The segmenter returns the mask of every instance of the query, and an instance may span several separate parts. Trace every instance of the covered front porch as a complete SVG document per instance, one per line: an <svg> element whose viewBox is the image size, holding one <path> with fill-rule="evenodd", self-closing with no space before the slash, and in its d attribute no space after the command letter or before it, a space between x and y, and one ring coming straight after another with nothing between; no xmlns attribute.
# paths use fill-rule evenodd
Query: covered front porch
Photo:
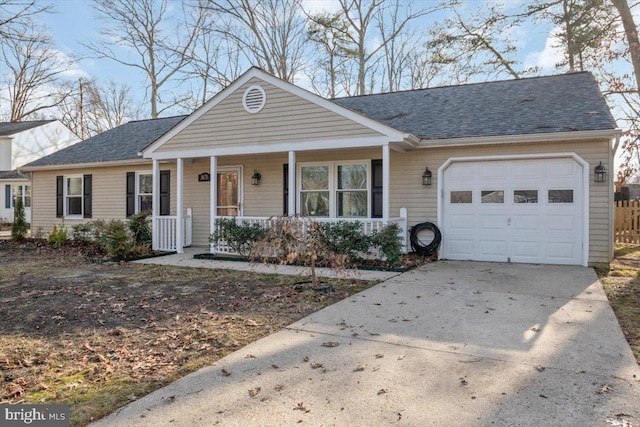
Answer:
<svg viewBox="0 0 640 427"><path fill-rule="evenodd" d="M238 223L257 224L267 228L271 218L283 215L294 217L305 225L314 221L323 222L358 221L364 233L370 234L391 223L399 224L403 252L407 252L407 209L390 205L390 150L388 145L346 149L293 151L247 155L225 155L193 158L153 159L153 250L182 252L190 245L205 247L212 253L229 254L233 253L224 240L209 242L209 237L216 232L220 218L234 218ZM159 185L161 169L171 169L171 216L159 215L160 209Z"/></svg>

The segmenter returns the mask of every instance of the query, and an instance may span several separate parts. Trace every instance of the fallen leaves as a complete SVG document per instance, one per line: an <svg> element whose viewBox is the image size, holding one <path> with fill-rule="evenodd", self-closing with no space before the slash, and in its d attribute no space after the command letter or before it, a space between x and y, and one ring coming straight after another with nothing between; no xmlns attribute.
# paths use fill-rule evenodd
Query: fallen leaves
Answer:
<svg viewBox="0 0 640 427"><path fill-rule="evenodd" d="M337 342L333 342L329 341L331 342L326 342L322 343L322 347L332 348L335 347L339 346L339 343Z"/></svg>
<svg viewBox="0 0 640 427"><path fill-rule="evenodd" d="M294 410L298 410L303 412L306 413L310 412L310 409L308 409L304 406L303 402L299 402L293 409Z"/></svg>
<svg viewBox="0 0 640 427"><path fill-rule="evenodd" d="M255 388L248 390L248 393L251 398L253 398L257 396L261 391L261 387L255 387Z"/></svg>
<svg viewBox="0 0 640 427"><path fill-rule="evenodd" d="M225 369L224 368L221 370L221 374L226 377L231 376L231 373Z"/></svg>
<svg viewBox="0 0 640 427"><path fill-rule="evenodd" d="M603 385L600 389L596 391L596 394L602 394L607 393L613 390L613 387L609 385Z"/></svg>

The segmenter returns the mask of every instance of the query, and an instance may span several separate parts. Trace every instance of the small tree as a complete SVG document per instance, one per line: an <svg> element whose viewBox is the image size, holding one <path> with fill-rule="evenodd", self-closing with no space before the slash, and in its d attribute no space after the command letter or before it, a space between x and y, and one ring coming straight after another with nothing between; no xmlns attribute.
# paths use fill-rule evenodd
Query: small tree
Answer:
<svg viewBox="0 0 640 427"><path fill-rule="evenodd" d="M17 198L14 210L14 220L12 226L11 234L14 241L22 241L25 237L28 229L25 217L25 213L23 203L21 197Z"/></svg>

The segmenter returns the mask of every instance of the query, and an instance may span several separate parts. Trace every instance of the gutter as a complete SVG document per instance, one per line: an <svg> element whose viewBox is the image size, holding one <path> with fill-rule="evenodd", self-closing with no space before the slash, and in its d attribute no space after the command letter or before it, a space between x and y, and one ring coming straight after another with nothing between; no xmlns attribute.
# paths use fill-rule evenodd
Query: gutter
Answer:
<svg viewBox="0 0 640 427"><path fill-rule="evenodd" d="M557 132L549 133L529 134L483 137L470 137L460 138L438 139L435 140L421 139L416 148L437 148L463 146L501 144L515 144L520 143L543 142L570 141L599 138L603 138L610 139L615 137L619 138L621 131L620 129L605 129L607 130L584 131Z"/></svg>

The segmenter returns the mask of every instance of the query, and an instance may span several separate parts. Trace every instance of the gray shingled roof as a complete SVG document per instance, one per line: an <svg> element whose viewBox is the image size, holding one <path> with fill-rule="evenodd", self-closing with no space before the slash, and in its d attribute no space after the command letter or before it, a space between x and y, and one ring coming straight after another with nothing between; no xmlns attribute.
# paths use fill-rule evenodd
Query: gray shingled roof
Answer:
<svg viewBox="0 0 640 427"><path fill-rule="evenodd" d="M333 99L335 103L401 131L425 139L440 139L470 137L482 137L559 132L616 129L616 124L592 74L587 72L570 74L444 87Z"/></svg>
<svg viewBox="0 0 640 427"><path fill-rule="evenodd" d="M30 174L28 173L22 173L17 170L13 170L11 171L0 171L0 180L24 179L30 179Z"/></svg>
<svg viewBox="0 0 640 427"><path fill-rule="evenodd" d="M0 136L8 136L36 127L55 121L56 120L40 120L36 121L10 122L0 122Z"/></svg>
<svg viewBox="0 0 640 427"><path fill-rule="evenodd" d="M94 163L140 159L138 153L165 133L187 116L175 116L171 117L130 122L112 129L34 161L24 166L25 168L43 166L85 163Z"/></svg>

